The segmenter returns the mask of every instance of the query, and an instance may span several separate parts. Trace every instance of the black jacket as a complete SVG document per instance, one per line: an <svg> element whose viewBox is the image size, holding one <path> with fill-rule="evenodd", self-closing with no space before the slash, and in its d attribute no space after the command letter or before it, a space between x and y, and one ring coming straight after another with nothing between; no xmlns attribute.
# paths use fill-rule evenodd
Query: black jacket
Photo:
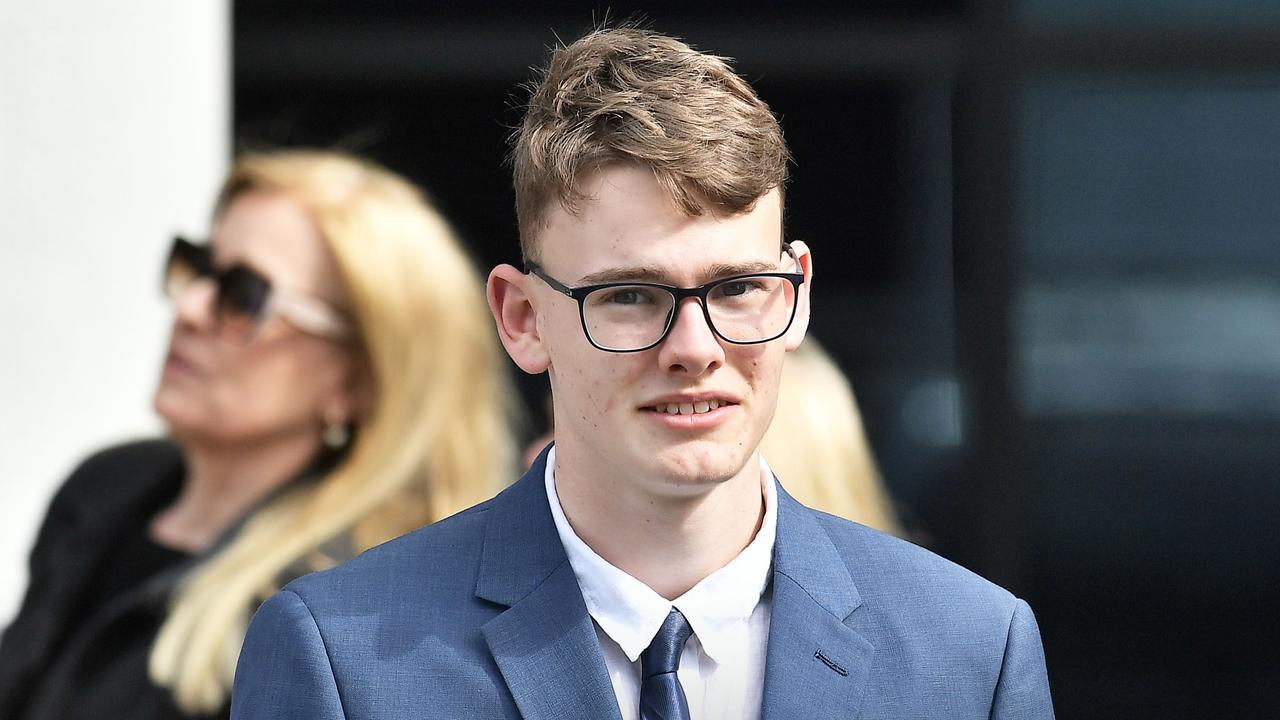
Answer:
<svg viewBox="0 0 1280 720"><path fill-rule="evenodd" d="M168 691L152 685L146 676L146 664L153 635L164 618L170 594L187 566L184 562L104 599L102 570L121 541L136 536L154 514L177 496L185 472L178 448L169 441L152 440L115 447L96 454L80 465L54 497L31 554L29 585L17 617L0 638L0 719L33 720L103 717L155 720L186 717L172 703ZM128 706L104 707L125 698Z"/></svg>

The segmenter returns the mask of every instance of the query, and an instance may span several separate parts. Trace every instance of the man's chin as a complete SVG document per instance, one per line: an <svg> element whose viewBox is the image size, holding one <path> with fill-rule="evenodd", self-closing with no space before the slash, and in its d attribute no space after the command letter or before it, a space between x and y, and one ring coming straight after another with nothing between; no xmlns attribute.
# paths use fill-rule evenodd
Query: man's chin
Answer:
<svg viewBox="0 0 1280 720"><path fill-rule="evenodd" d="M740 475L750 458L750 454L743 458L736 457L736 453L718 452L713 453L699 452L697 448L674 448L652 455L649 460L652 470L649 474L664 486L683 495L694 495L708 492Z"/></svg>

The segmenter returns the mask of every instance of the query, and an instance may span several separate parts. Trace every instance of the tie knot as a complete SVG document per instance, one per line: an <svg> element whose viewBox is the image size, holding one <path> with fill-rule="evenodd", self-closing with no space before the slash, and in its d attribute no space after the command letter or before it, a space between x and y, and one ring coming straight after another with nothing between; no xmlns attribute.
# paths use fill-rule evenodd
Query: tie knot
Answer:
<svg viewBox="0 0 1280 720"><path fill-rule="evenodd" d="M679 610L673 607L648 647L641 655L642 679L666 673L673 673L678 670L682 651L692 632L692 628Z"/></svg>

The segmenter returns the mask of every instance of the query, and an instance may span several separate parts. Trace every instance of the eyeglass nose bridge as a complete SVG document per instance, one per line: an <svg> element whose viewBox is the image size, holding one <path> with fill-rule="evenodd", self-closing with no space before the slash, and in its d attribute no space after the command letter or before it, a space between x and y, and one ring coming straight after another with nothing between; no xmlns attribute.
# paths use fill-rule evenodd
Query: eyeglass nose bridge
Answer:
<svg viewBox="0 0 1280 720"><path fill-rule="evenodd" d="M668 288L667 292L674 298L663 332L651 347L655 347L665 342L676 324L680 309L685 300L692 298L696 299L701 311L702 318L707 328L716 339L729 341L716 326L711 316L708 305L708 298L711 288L704 286L692 288Z"/></svg>

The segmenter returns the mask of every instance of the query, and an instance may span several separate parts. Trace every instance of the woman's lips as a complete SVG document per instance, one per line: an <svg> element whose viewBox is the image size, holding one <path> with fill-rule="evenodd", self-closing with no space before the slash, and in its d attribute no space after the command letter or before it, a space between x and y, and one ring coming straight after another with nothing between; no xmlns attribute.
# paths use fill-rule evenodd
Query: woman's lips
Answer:
<svg viewBox="0 0 1280 720"><path fill-rule="evenodd" d="M165 360L163 372L167 375L173 374L178 375L191 375L196 374L197 369L193 363L183 355L175 350L170 350Z"/></svg>

